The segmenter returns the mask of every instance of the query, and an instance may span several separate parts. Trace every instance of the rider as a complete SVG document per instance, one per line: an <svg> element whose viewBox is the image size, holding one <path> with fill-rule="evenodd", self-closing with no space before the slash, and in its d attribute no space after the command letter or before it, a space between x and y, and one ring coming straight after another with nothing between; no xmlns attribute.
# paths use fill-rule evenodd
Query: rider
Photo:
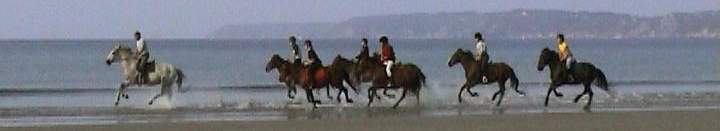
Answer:
<svg viewBox="0 0 720 131"><path fill-rule="evenodd" d="M296 64L302 63L301 56L299 49L299 47L296 43L296 38L295 36L291 36L289 37L289 41L291 48L291 57L289 58L293 59L292 62Z"/></svg>
<svg viewBox="0 0 720 131"><path fill-rule="evenodd" d="M557 44L559 52L560 61L565 63L565 66L567 70L567 75L569 80L573 82L574 78L572 75L571 70L572 69L575 62L576 62L571 52L569 47L566 42L563 34L561 33L557 35Z"/></svg>
<svg viewBox="0 0 720 131"><path fill-rule="evenodd" d="M395 60L395 56L394 52L393 47L389 44L387 36L383 36L379 39L380 45L381 62L386 66L386 74L388 77L388 86L391 86L392 82L390 81L393 79L390 79L392 75L391 68L393 65Z"/></svg>
<svg viewBox="0 0 720 131"><path fill-rule="evenodd" d="M310 40L305 40L305 50L307 50L308 58L307 56L308 60L306 63L306 64L308 67L308 71L306 75L307 75L311 84L312 87L314 83L314 74L316 69L322 66L322 63L319 57L314 50L312 43Z"/></svg>
<svg viewBox="0 0 720 131"><path fill-rule="evenodd" d="M145 45L145 41L142 37L140 32L138 31L137 30L134 34L134 35L136 42L136 52L139 57L136 63L136 69L138 72L137 77L136 77L139 83L144 83L144 77L147 72L145 68L147 61L148 63L149 56L149 52L146 46Z"/></svg>
<svg viewBox="0 0 720 131"><path fill-rule="evenodd" d="M482 81L483 83L487 83L488 80L485 73L486 73L488 63L489 59L489 56L486 51L486 44L484 39L483 38L481 33L477 32L476 32L474 36L476 41L476 49L477 53L475 56L476 61L479 61L480 63L480 68L479 73L482 77Z"/></svg>
<svg viewBox="0 0 720 131"><path fill-rule="evenodd" d="M356 56L357 61L358 60L362 58L367 58L369 57L369 53L368 40L367 38L363 38L361 41L362 48L358 56Z"/></svg>

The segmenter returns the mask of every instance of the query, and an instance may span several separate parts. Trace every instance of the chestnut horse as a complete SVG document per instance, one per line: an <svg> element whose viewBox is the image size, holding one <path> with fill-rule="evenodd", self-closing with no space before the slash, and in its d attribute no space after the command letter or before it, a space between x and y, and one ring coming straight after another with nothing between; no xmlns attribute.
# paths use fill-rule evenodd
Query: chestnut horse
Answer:
<svg viewBox="0 0 720 131"><path fill-rule="evenodd" d="M312 90L315 89L332 86L341 90L338 94L338 101L340 101L340 97L341 93L345 93L346 101L347 102L352 104L353 100L349 98L347 91L342 82L348 79L345 74L349 74L337 66L319 67L313 75L315 79L314 83L310 83L308 78L306 74L309 70L306 66L299 64L294 64L282 58L278 54L274 54L270 59L266 66L266 73L277 68L279 75L279 79L289 88L288 92L288 96L291 97L291 92L294 92L296 86L300 86L306 91L306 95L308 102L313 103L313 107L318 107L315 105L321 102L315 99ZM350 86L355 89L353 85Z"/></svg>
<svg viewBox="0 0 720 131"><path fill-rule="evenodd" d="M397 108L404 99L408 91L412 91L416 96L417 104L419 104L420 89L426 82L426 78L420 69L420 68L413 64L405 64L399 63L395 64L392 70L392 75L389 80L385 70L385 65L381 64L380 61L373 61L378 59L378 55L374 55L374 56L367 59L360 59L358 66L361 72L365 72L369 73L372 77L372 84L368 91L368 97L369 101L367 106L370 106L373 101L373 97L377 95L376 91L378 88L389 89L402 88L403 90L402 94L398 101L394 104L393 108ZM392 87L387 86L389 82L392 82Z"/></svg>

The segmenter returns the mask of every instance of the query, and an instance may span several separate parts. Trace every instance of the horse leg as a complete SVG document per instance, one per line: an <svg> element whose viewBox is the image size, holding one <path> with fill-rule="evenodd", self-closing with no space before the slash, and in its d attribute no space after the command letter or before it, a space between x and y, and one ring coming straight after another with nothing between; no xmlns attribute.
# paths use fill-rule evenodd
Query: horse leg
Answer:
<svg viewBox="0 0 720 131"><path fill-rule="evenodd" d="M129 85L122 83L117 91L116 98L116 100L114 104L116 107L119 103L121 95L122 96L126 94L124 92L125 88Z"/></svg>
<svg viewBox="0 0 720 131"><path fill-rule="evenodd" d="M496 98L501 92L501 91L505 90L503 88L503 84L499 82L498 81L498 86L499 90L494 93L492 98L491 99L493 102Z"/></svg>
<svg viewBox="0 0 720 131"><path fill-rule="evenodd" d="M394 104L393 108L397 108L399 105L404 99L409 89L408 88L404 88L403 92L401 96L398 101Z"/></svg>
<svg viewBox="0 0 720 131"><path fill-rule="evenodd" d="M152 105L154 101L158 98L164 94L161 93L159 93L152 98L150 100L148 103L148 105Z"/></svg>
<svg viewBox="0 0 720 131"><path fill-rule="evenodd" d="M390 94L389 95L388 90L390 87L386 88L383 90L383 95L387 96L389 98L395 98L395 95L394 94Z"/></svg>
<svg viewBox="0 0 720 131"><path fill-rule="evenodd" d="M465 87L466 92L472 96L472 97L476 97L479 96L477 92L472 92L471 89L472 88L475 86L471 86L469 83L466 88Z"/></svg>
<svg viewBox="0 0 720 131"><path fill-rule="evenodd" d="M313 108L317 108L317 104L320 103L319 101L315 100L314 95L312 91L312 89L306 88L305 91L306 89L307 97L309 98L307 98L309 102L313 105Z"/></svg>
<svg viewBox="0 0 720 131"><path fill-rule="evenodd" d="M332 100L333 98L330 93L330 89L331 87L330 86L326 86L326 94L328 99Z"/></svg>
<svg viewBox="0 0 720 131"><path fill-rule="evenodd" d="M342 88L340 92L343 92L345 94L346 102L349 103L353 103L354 102L350 97L349 99L348 93L348 89L346 88ZM339 95L338 98L340 97Z"/></svg>
<svg viewBox="0 0 720 131"><path fill-rule="evenodd" d="M341 95L343 92L343 88L346 88L342 86L337 86L338 90L339 90L336 96L336 99L339 104L341 101Z"/></svg>
<svg viewBox="0 0 720 131"><path fill-rule="evenodd" d="M500 94L500 96L498 102L496 104L496 108L498 105L499 107L504 97L505 93L505 87L504 83L506 82L500 82L498 83L502 83L504 84L499 84L500 90L498 91Z"/></svg>
<svg viewBox="0 0 720 131"><path fill-rule="evenodd" d="M375 87L371 87L369 88L368 89L368 98L369 100L367 105L369 108L371 104L374 100L374 99L373 95L376 94L375 89Z"/></svg>
<svg viewBox="0 0 720 131"><path fill-rule="evenodd" d="M288 81L285 85L286 85L287 88L288 86L288 90L287 94L288 98L293 99L295 98L296 90L296 89L291 83L290 85Z"/></svg>
<svg viewBox="0 0 720 131"><path fill-rule="evenodd" d="M549 98L550 94L553 92L553 88L554 88L551 84L551 86L548 90L545 98L544 105L546 108L548 105Z"/></svg>
<svg viewBox="0 0 720 131"><path fill-rule="evenodd" d="M588 89L589 88L585 87L582 93L576 96L573 102L576 103L577 103L582 96L587 93L588 93Z"/></svg>
<svg viewBox="0 0 720 131"><path fill-rule="evenodd" d="M166 95L168 95L167 99L171 99L172 93L171 95L172 91L170 88L171 88L171 84L163 83L167 81L161 81L161 89L160 93L159 93L149 100L148 105L152 105L156 99L157 99L161 96Z"/></svg>
<svg viewBox="0 0 720 131"><path fill-rule="evenodd" d="M462 97L461 96L463 95L461 95L466 87L467 84L465 84L461 86L457 96L458 96L458 100L460 104L461 103L464 101L462 101Z"/></svg>
<svg viewBox="0 0 720 131"><path fill-rule="evenodd" d="M593 92L591 88L591 86L588 82L588 84L585 84L585 87L588 91L588 93L587 93L589 97L588 102L584 108L587 109L589 109L591 105L593 98L594 93Z"/></svg>
<svg viewBox="0 0 720 131"><path fill-rule="evenodd" d="M562 97L565 96L561 93L557 91L557 88L560 86L558 85L552 87L555 87L553 88L552 89L556 97Z"/></svg>
<svg viewBox="0 0 720 131"><path fill-rule="evenodd" d="M416 99L416 105L420 105L420 91L418 90L417 89L415 93ZM417 88L420 89L418 88L422 88L418 86Z"/></svg>

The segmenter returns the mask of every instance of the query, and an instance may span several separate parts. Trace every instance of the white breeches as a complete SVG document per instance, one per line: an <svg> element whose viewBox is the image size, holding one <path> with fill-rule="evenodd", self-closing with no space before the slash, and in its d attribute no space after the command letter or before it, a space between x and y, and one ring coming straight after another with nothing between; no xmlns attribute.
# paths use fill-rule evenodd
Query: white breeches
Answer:
<svg viewBox="0 0 720 131"><path fill-rule="evenodd" d="M572 63L576 62L575 61L573 57L572 56L568 56L566 59L566 66L568 69L571 68Z"/></svg>
<svg viewBox="0 0 720 131"><path fill-rule="evenodd" d="M388 77L392 76L391 68L394 63L394 61L390 60L386 61L384 63L386 66L386 73Z"/></svg>

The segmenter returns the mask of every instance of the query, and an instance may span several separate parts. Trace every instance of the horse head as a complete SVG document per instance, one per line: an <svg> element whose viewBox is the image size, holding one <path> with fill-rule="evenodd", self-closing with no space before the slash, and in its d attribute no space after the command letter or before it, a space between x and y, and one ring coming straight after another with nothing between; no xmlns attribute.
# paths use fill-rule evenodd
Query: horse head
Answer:
<svg viewBox="0 0 720 131"><path fill-rule="evenodd" d="M558 54L554 51L553 51L546 47L542 50L538 60L538 64L537 67L538 71L542 71L543 70L545 66L547 66L552 63L550 62L559 61L559 59Z"/></svg>
<svg viewBox="0 0 720 131"><path fill-rule="evenodd" d="M375 65L381 65L380 62L380 55L376 52L369 57L364 59L359 59L357 64L360 69L361 70L365 70Z"/></svg>
<svg viewBox="0 0 720 131"><path fill-rule="evenodd" d="M472 55L468 53L470 52L465 51L460 48L458 48L450 57L448 60L448 66L451 67L458 63L462 62L464 58L470 56L468 55Z"/></svg>
<svg viewBox="0 0 720 131"><path fill-rule="evenodd" d="M280 55L276 54L275 54L271 56L271 57L266 65L266 72L270 72L271 70L280 68L280 67L282 64L288 62L280 57Z"/></svg>
<svg viewBox="0 0 720 131"><path fill-rule="evenodd" d="M130 53L130 49L119 44L115 45L107 56L105 61L108 66L112 65L110 64L116 62L119 60L126 59Z"/></svg>
<svg viewBox="0 0 720 131"><path fill-rule="evenodd" d="M337 55L333 61L331 65L335 66L339 65L346 66L347 64L352 63L352 61L342 57L341 55Z"/></svg>

